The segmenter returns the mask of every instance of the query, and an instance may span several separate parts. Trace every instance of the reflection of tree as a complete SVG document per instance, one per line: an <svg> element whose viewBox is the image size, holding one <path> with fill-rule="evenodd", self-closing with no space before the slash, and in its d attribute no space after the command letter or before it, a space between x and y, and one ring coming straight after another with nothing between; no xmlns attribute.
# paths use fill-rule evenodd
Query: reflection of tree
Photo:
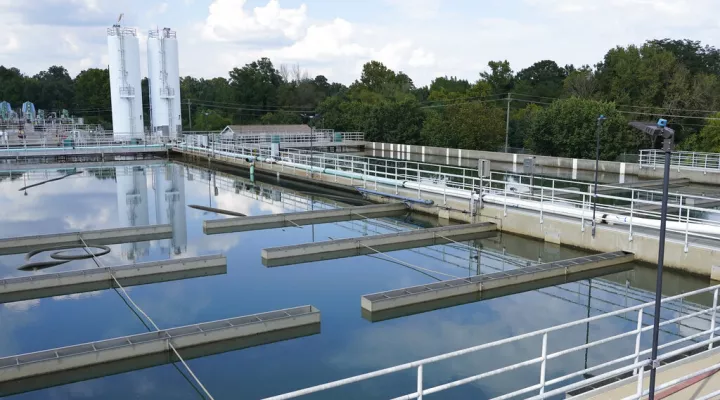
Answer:
<svg viewBox="0 0 720 400"><path fill-rule="evenodd" d="M109 179L116 180L116 169L111 167L107 168L103 168L95 169L90 170L90 173L98 179L102 180Z"/></svg>

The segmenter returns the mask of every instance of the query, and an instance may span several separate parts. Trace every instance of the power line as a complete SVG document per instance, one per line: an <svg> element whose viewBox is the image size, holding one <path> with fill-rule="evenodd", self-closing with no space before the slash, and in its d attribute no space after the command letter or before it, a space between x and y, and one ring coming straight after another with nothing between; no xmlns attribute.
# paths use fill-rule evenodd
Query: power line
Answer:
<svg viewBox="0 0 720 400"><path fill-rule="evenodd" d="M720 120L720 118L709 117L703 116L679 115L651 112L637 112L626 110L622 110L616 109L617 112L625 114L638 115L644 115L665 117L672 118L677 118L698 119L711 121L716 120ZM552 103L521 99L511 99L517 101L535 104L551 105Z"/></svg>
<svg viewBox="0 0 720 400"><path fill-rule="evenodd" d="M290 113L310 113L315 112L312 110L298 110L300 109L293 110L280 110L264 108L255 108L239 107L222 105L200 102L194 102L194 100L192 104L196 104L200 106L212 108L226 109L235 110L256 111L261 112L276 112L280 111Z"/></svg>
<svg viewBox="0 0 720 400"><path fill-rule="evenodd" d="M448 107L457 105L472 104L478 104L492 102L503 101L503 102L507 101L506 97L505 99L498 99L479 101L468 101L456 103L448 104L442 104L436 105L419 107L422 109L431 108L437 108Z"/></svg>
<svg viewBox="0 0 720 400"><path fill-rule="evenodd" d="M452 104L454 102L461 102L469 100L480 99L488 99L492 97L498 97L498 100L506 99L507 93L503 93L501 94L497 94L481 96L465 97L458 98L454 99L446 99L430 100L426 100L418 103L421 104L432 103L440 103L444 102Z"/></svg>
<svg viewBox="0 0 720 400"><path fill-rule="evenodd" d="M632 105L616 104L616 107L622 107L640 109L663 110L679 111L690 112L695 112L710 113L714 114L720 112L720 110L711 110L689 109L678 108L674 107L652 106L638 106ZM519 95L519 96L536 98L554 100L563 100L563 98L542 96L533 95L515 92L512 92L511 95Z"/></svg>
<svg viewBox="0 0 720 400"><path fill-rule="evenodd" d="M212 103L220 105L224 105L244 107L261 107L283 109L287 108L292 109L298 109L303 108L305 112L313 111L314 107L293 106L265 105L251 104L247 104L228 102L223 102L211 100L189 99L185 100L192 103Z"/></svg>

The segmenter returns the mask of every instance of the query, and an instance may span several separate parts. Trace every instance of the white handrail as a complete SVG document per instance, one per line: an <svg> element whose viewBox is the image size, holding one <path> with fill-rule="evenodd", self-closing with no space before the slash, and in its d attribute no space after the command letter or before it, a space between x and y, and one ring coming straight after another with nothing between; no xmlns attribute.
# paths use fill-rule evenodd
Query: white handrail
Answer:
<svg viewBox="0 0 720 400"><path fill-rule="evenodd" d="M266 400L279 400L297 397L413 368L420 368L424 365L499 346L542 335L544 346L550 333L639 310L654 307L654 301L591 317L578 320L548 328L468 348L343 379L276 396L266 398ZM546 362L572 352L595 347L628 336L639 335L653 327L649 326L638 331L634 328L625 333L602 339L585 345L563 350L550 354L541 351L541 356L476 375L427 389L422 389L422 381L418 379L418 391L396 399L412 399L517 369L522 367ZM541 370L541 382L497 398L504 399L539 389L541 393L531 399L542 399L561 394L629 371L640 370L649 365L650 360L642 360L613 370L584 381L570 383L545 393L545 387L567 381L575 376L599 369L599 366L591 367L545 382L545 369ZM658 359L665 360L692 350L711 345L715 339L711 338L699 343L694 343L680 349L661 354ZM664 303L704 293L718 293L719 285L661 299ZM678 340L670 344L665 344L661 349L684 342L691 341L698 336L714 334L720 327L712 325L702 333ZM634 353L601 365L603 367L634 359L638 356ZM690 318L695 318L698 313L691 313L663 323L667 324ZM717 308L717 304L714 308L703 310L703 313L714 312ZM651 350L647 349L638 354L643 355ZM699 374L694 373L684 379L688 379ZM643 374L639 374L638 379L642 379ZM667 387L666 383L659 387ZM632 398L640 398L638 394Z"/></svg>

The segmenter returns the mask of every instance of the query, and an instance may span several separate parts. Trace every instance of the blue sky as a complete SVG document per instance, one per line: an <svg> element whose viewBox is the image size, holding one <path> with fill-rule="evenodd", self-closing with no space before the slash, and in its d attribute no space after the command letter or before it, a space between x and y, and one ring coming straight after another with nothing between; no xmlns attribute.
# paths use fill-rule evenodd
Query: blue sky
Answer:
<svg viewBox="0 0 720 400"><path fill-rule="evenodd" d="M323 74L332 80L349 83L358 77L363 63L375 58L394 69L406 72L420 85L427 84L436 76L449 74L475 81L490 60L508 59L516 72L542 59L551 59L561 64L593 64L601 60L607 50L616 45L639 44L650 38L690 38L714 45L720 36L720 2L712 0L352 0L35 0L31 2L0 0L0 22L5 28L0 40L0 64L15 66L31 75L56 63L66 66L73 75L88 67L100 67L107 64L105 28L114 23L120 12L125 13L124 24L138 28L141 33L141 54L145 46L144 38L149 28L168 26L178 31L182 74L203 77L227 76L227 71L264 56L271 58L275 64L298 64L311 75ZM144 54L141 58L142 69L146 70Z"/></svg>

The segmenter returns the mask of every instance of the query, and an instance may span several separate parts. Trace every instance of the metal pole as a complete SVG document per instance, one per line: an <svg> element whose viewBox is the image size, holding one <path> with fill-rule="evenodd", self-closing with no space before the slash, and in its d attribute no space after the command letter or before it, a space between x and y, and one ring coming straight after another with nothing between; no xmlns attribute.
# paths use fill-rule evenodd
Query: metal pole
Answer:
<svg viewBox="0 0 720 400"><path fill-rule="evenodd" d="M592 229L592 237L595 238L596 228L596 214L597 198L598 176L599 163L600 141L600 132L603 123L605 119L605 115L600 115L597 121L596 136L596 162L594 178L593 208Z"/></svg>
<svg viewBox="0 0 720 400"><path fill-rule="evenodd" d="M507 102L506 123L505 153L509 152L508 151L509 139L509 129L510 109L511 95L512 94L508 93L507 98Z"/></svg>
<svg viewBox="0 0 720 400"><path fill-rule="evenodd" d="M192 130L192 120L191 107L191 103L188 99L188 110L189 126L189 130Z"/></svg>
<svg viewBox="0 0 720 400"><path fill-rule="evenodd" d="M588 281L588 297L587 308L587 314L586 318L590 319L591 309L591 299L592 285L592 281L590 278ZM586 327L586 333L585 344L587 345L589 342L589 336L590 322L587 322ZM588 355L589 347L585 349L585 355L584 366L586 370L588 367Z"/></svg>
<svg viewBox="0 0 720 400"><path fill-rule="evenodd" d="M662 271L664 262L665 244L668 202L669 180L672 144L672 138L665 138L664 143L665 158L663 184L663 193L661 211L661 222L659 236L659 247L656 286L653 329L653 337L651 355L651 366L649 388L649 400L654 400L655 392L656 373L659 366L657 359L659 335L659 328L661 307L662 291Z"/></svg>

